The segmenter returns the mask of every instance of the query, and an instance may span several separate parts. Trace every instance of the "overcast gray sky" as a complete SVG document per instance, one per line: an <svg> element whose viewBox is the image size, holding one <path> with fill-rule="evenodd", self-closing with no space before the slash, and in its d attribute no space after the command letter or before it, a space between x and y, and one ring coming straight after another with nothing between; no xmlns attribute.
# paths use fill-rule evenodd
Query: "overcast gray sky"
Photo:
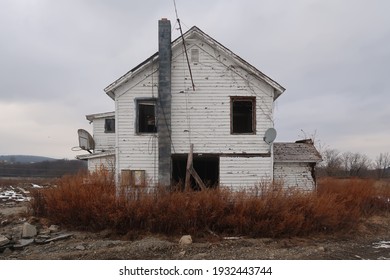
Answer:
<svg viewBox="0 0 390 280"><path fill-rule="evenodd" d="M238 55L285 87L287 91L276 101L275 126L278 132L277 141L294 141L305 136L315 136L322 146L346 151L361 152L373 158L381 152L390 152L390 16L390 0L231 0L195 1L175 0L184 31L195 25ZM70 150L78 145L77 128L92 129L84 115L114 110L114 102L102 91L107 85L157 51L157 21L166 16L175 26L175 14L172 0L55 0L0 0L0 87L0 154L28 154L73 159L77 153ZM179 37L179 32L174 28L172 38Z"/></svg>

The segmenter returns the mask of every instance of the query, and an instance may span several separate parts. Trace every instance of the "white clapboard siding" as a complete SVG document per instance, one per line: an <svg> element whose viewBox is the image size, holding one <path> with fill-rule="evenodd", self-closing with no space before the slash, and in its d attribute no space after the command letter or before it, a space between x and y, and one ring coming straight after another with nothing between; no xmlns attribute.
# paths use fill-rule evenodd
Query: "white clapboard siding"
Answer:
<svg viewBox="0 0 390 280"><path fill-rule="evenodd" d="M188 47L188 53L193 49L199 49L199 63L190 62L196 90L193 92L187 63L182 46L174 48L172 58L172 102L171 125L172 154L184 154L189 152L190 143L194 143L194 153L222 154L265 154L270 152L270 147L263 140L265 131L274 125L272 120L274 91L272 87L264 82L256 79L229 59L204 42L192 40ZM127 82L115 89L116 102L117 164L118 172L123 169L145 170L146 180L148 184L156 184L158 180L158 162L157 135L150 134L140 135L135 134L135 99L157 97L158 65L154 62L145 67L138 73L131 76ZM264 178L271 178L271 158L255 158L221 157L221 184L232 186L252 185ZM256 134L250 135L230 135L230 96L243 96L256 97ZM242 172L250 169L250 173Z"/></svg>
<svg viewBox="0 0 390 280"><path fill-rule="evenodd" d="M93 136L95 143L95 150L97 151L101 151L114 150L116 140L115 133L105 133L105 118L97 118L93 120Z"/></svg>
<svg viewBox="0 0 390 280"><path fill-rule="evenodd" d="M111 171L115 169L115 156L113 155L109 156L105 156L92 158L88 159L88 169L90 172L94 172L98 171L102 168L104 168L107 170Z"/></svg>
<svg viewBox="0 0 390 280"><path fill-rule="evenodd" d="M220 157L220 185L226 187L236 190L248 189L253 188L257 185L262 183L266 183L271 181L272 172L271 167L271 157Z"/></svg>
<svg viewBox="0 0 390 280"><path fill-rule="evenodd" d="M190 63L195 85L195 91L193 91L187 63L181 49L178 50L179 54L173 56L172 67L172 141L176 153L188 153L190 141L194 144L194 153L269 153L269 146L262 140L266 129L273 126L272 122L273 88L262 82L253 79L244 70L235 68L234 63L220 54L214 52L210 46L203 43L201 47L194 44L188 45L189 53L194 49L199 49L199 63ZM231 96L256 96L256 135L231 135L230 130L230 100Z"/></svg>
<svg viewBox="0 0 390 280"><path fill-rule="evenodd" d="M286 187L294 187L299 188L305 190L314 190L315 186L315 182L312 176L312 169L309 163L280 162L274 164L274 180L282 183Z"/></svg>
<svg viewBox="0 0 390 280"><path fill-rule="evenodd" d="M149 75L156 70L152 70L152 66L148 68L117 90L116 105L116 115L117 119L116 123L118 162L118 172L123 169L138 170L145 170L146 183L150 185L158 184L158 153L157 134L147 134L137 135L135 130L136 112L136 105L135 98L148 98L157 97L157 87L151 85L156 83L158 78L158 71L151 76Z"/></svg>

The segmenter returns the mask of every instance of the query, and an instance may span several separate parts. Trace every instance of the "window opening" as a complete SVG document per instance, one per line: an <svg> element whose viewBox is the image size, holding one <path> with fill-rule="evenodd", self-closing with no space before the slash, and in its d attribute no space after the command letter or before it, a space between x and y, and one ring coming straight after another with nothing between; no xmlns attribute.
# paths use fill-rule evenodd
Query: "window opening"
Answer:
<svg viewBox="0 0 390 280"><path fill-rule="evenodd" d="M149 101L138 101L137 104L137 133L155 133L157 132L156 121L156 109L155 102L156 101L153 100Z"/></svg>
<svg viewBox="0 0 390 280"><path fill-rule="evenodd" d="M255 97L231 97L231 134L255 134Z"/></svg>
<svg viewBox="0 0 390 280"><path fill-rule="evenodd" d="M105 133L115 133L115 119L111 118L113 119L105 119Z"/></svg>

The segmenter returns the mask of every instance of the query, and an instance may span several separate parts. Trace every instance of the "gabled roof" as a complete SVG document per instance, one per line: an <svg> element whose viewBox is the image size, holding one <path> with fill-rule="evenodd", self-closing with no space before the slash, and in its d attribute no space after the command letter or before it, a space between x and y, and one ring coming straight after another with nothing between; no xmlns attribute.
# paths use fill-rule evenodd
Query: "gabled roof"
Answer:
<svg viewBox="0 0 390 280"><path fill-rule="evenodd" d="M225 53L226 55L231 57L246 70L251 73L255 76L261 79L275 89L274 101L286 90L282 86L237 55L195 26L192 26L184 35L183 33L184 40L197 36L216 48ZM114 90L120 86L125 83L136 73L141 70L148 65L158 59L158 52L157 52L132 69L115 81L105 88L104 91L114 100ZM181 35L171 43L172 49L177 45L182 43Z"/></svg>
<svg viewBox="0 0 390 280"><path fill-rule="evenodd" d="M274 155L274 162L320 162L322 159L319 153L313 144L309 142L310 143L298 141L294 143L287 143L275 142L273 147Z"/></svg>

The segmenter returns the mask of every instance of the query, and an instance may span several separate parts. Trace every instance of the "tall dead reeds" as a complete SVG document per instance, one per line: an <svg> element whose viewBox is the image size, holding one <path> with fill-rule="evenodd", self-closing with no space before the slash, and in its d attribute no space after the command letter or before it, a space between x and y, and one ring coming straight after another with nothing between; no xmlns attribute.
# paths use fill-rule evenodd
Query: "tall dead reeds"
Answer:
<svg viewBox="0 0 390 280"><path fill-rule="evenodd" d="M57 183L59 187L35 191L31 205L33 214L48 218L53 222L80 229L93 230L111 229L120 233L135 232L147 232L169 234L203 234L210 231L222 235L244 235L256 237L271 237L305 235L321 232L334 232L355 229L362 217L388 212L390 191L379 191L374 185L374 181L353 179L349 180L326 179L321 181L317 192L308 193L297 190L286 190L280 187L263 187L256 197L252 192L233 192L224 188L211 189L197 192L168 191L164 189L157 188L152 191L146 188L139 188L119 197L116 196L112 178L102 169L97 173L86 177L81 175L64 177Z"/></svg>

